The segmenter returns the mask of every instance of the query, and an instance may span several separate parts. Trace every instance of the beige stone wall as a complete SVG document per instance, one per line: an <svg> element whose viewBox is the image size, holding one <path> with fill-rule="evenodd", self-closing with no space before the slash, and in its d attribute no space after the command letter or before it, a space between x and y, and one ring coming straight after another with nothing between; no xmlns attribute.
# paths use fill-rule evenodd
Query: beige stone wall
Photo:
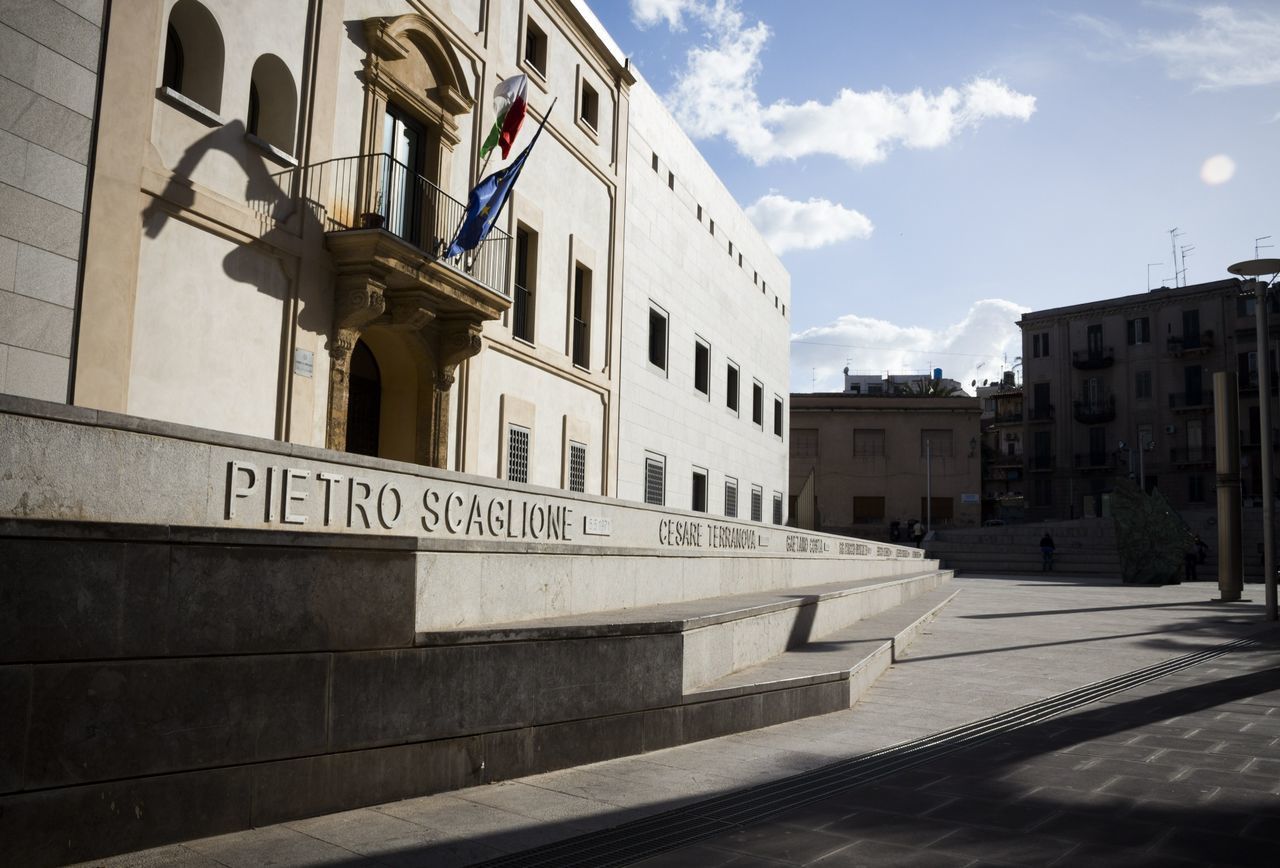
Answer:
<svg viewBox="0 0 1280 868"><path fill-rule="evenodd" d="M67 400L83 216L98 75L103 3L99 0L36 0L0 5L0 392L58 401Z"/></svg>
<svg viewBox="0 0 1280 868"><path fill-rule="evenodd" d="M904 533L907 520L925 520L923 505L927 476L931 477L932 498L949 500L953 517L944 519L945 505L935 505L933 527L978 525L981 519L979 400L972 398L914 398L856 397L840 394L793 394L790 423L793 447L790 467L793 488L798 489L810 472L814 472L817 529L884 539L891 521L901 521ZM854 497L883 498L884 512L882 521L858 522L854 515ZM923 445L925 431L950 432L950 445L934 448L932 460L927 462ZM879 449L863 447L855 452L855 430L881 432ZM816 437L816 447L800 455L795 451Z"/></svg>

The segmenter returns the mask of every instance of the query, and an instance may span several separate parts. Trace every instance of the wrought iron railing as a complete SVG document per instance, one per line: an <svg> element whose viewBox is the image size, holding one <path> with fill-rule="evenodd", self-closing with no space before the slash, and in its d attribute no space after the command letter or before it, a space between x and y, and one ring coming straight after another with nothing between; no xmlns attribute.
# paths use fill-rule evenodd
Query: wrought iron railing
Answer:
<svg viewBox="0 0 1280 868"><path fill-rule="evenodd" d="M1054 405L1049 404L1045 405L1037 405L1032 407L1029 414L1030 421L1034 422L1053 421L1055 417L1054 414Z"/></svg>
<svg viewBox="0 0 1280 868"><path fill-rule="evenodd" d="M1116 402L1114 395L1103 397L1073 401L1073 415L1076 421L1085 424L1099 424L1114 420L1116 413Z"/></svg>
<svg viewBox="0 0 1280 868"><path fill-rule="evenodd" d="M279 174L277 178L301 171L304 185L299 194L314 210L326 233L360 229L379 229L387 231L423 251L425 259L441 264L504 296L511 297L508 269L511 236L495 227L478 247L451 258L444 255L460 227L467 206L404 164L386 154L367 154L358 156L337 158Z"/></svg>
<svg viewBox="0 0 1280 868"><path fill-rule="evenodd" d="M1103 368L1111 366L1114 362L1115 353L1113 347L1096 347L1083 351L1073 351L1072 355L1073 367L1085 370Z"/></svg>
<svg viewBox="0 0 1280 868"><path fill-rule="evenodd" d="M1209 407L1213 405L1213 390L1205 388L1195 392L1170 393L1168 397L1170 409L1183 409Z"/></svg>

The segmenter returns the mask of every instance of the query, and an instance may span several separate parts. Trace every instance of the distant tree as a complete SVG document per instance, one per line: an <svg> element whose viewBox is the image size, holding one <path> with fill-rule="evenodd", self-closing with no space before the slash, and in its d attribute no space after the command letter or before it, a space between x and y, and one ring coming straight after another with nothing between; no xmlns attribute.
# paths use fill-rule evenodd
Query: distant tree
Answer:
<svg viewBox="0 0 1280 868"><path fill-rule="evenodd" d="M942 381L929 378L925 379L915 380L904 386L900 386L897 394L906 397L950 397L965 394L955 385L946 384Z"/></svg>

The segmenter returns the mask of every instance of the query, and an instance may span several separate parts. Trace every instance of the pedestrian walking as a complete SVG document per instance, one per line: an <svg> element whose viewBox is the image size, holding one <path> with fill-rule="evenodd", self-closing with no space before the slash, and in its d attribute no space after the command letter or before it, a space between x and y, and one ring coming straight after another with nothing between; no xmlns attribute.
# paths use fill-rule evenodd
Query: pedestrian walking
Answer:
<svg viewBox="0 0 1280 868"><path fill-rule="evenodd" d="M1042 555L1042 571L1052 571L1055 546L1052 536L1046 531L1042 537L1039 544Z"/></svg>
<svg viewBox="0 0 1280 868"><path fill-rule="evenodd" d="M911 532L913 541L916 547L918 548L922 547L922 542L924 535L924 527L922 522L917 521L914 525Z"/></svg>

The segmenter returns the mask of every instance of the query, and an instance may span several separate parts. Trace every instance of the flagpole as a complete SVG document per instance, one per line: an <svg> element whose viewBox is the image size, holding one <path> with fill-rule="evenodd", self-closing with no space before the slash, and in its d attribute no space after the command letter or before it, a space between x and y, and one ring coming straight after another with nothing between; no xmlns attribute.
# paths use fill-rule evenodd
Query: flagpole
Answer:
<svg viewBox="0 0 1280 868"><path fill-rule="evenodd" d="M559 98L555 97L545 113L531 143L536 140L549 118L550 114ZM480 250L488 239L487 233L485 237L480 242L472 252L472 263L474 264ZM460 220L454 234L455 238L465 219L465 212L464 210L463 220ZM501 214L501 209L494 219L493 223L496 224ZM486 167L489 160L492 156L493 151L491 150L485 162ZM504 200L502 204L503 209L505 209L506 201ZM485 175L481 170L481 179Z"/></svg>

